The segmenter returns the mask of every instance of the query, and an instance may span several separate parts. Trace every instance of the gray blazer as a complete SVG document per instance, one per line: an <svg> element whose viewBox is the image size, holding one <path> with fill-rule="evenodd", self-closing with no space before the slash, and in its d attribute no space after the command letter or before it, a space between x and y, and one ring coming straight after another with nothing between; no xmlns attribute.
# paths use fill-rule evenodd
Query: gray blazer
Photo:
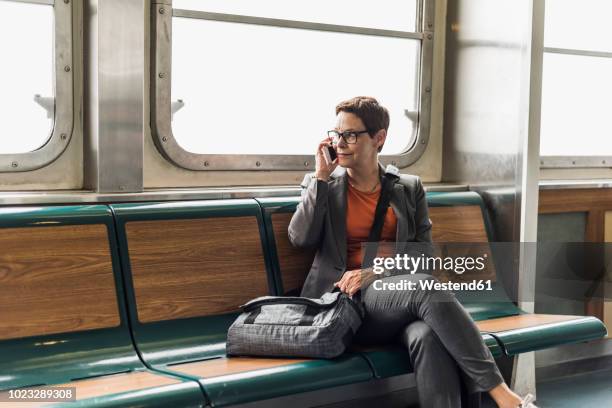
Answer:
<svg viewBox="0 0 612 408"><path fill-rule="evenodd" d="M288 229L289 241L296 247L317 249L314 260L302 289L300 296L317 298L334 289L333 283L340 279L346 270L347 259L346 220L347 175L345 168L337 167L327 182L316 179L314 172L306 174L301 184L301 200L290 222ZM397 219L396 240L397 244L396 249L397 253L405 252L405 247L401 247L402 243L411 242L431 242L431 225L424 188L418 176L401 174L399 182L394 187L390 202ZM385 169L379 164L381 178Z"/></svg>

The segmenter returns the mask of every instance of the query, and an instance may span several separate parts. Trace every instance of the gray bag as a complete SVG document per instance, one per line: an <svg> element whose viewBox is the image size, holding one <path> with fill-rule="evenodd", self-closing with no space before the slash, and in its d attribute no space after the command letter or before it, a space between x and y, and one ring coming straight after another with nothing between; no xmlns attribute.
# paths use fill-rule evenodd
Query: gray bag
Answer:
<svg viewBox="0 0 612 408"><path fill-rule="evenodd" d="M345 293L334 291L324 294L320 299L300 297L274 296L264 296L253 299L241 306L243 313L233 322L228 331L226 347L226 355L283 356L319 358L332 358L341 355L351 343L353 337L360 325L364 315L362 303L352 299Z"/></svg>

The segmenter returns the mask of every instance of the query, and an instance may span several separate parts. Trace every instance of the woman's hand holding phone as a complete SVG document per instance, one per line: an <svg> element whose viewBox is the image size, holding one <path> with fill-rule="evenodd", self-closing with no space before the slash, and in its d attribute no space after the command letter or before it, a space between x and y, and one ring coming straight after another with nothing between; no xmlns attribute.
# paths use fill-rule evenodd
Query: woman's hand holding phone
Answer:
<svg viewBox="0 0 612 408"><path fill-rule="evenodd" d="M331 146L331 142L329 138L324 138L319 144L315 157L316 164L315 171L316 178L327 181L332 173L338 165L338 161L337 157L333 158L331 157L330 152L326 149L333 148ZM329 158L332 161L328 161Z"/></svg>

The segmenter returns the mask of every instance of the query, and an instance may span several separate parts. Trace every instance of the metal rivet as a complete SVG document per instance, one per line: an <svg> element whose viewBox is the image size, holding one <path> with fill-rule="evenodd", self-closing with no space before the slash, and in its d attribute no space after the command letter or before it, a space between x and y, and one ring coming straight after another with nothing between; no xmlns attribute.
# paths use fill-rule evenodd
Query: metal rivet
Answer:
<svg viewBox="0 0 612 408"><path fill-rule="evenodd" d="M66 72L70 72L71 68L71 67L67 65L67 66L64 67L64 71Z"/></svg>
<svg viewBox="0 0 612 408"><path fill-rule="evenodd" d="M13 162L12 161L11 166L14 168L18 167L18 163L17 162Z"/></svg>
<svg viewBox="0 0 612 408"><path fill-rule="evenodd" d="M431 87L426 87L425 90L426 92L430 92L431 91Z"/></svg>
<svg viewBox="0 0 612 408"><path fill-rule="evenodd" d="M207 161L206 161L202 164L206 167L210 166L209 165L209 162Z"/></svg>
<svg viewBox="0 0 612 408"><path fill-rule="evenodd" d="M432 34L428 34L427 37L427 39L431 39L430 40L433 38Z"/></svg>
<svg viewBox="0 0 612 408"><path fill-rule="evenodd" d="M307 162L306 160L304 163L304 167L305 165L307 167L309 164L308 160Z"/></svg>
<svg viewBox="0 0 612 408"><path fill-rule="evenodd" d="M259 161L257 161L256 164L257 167L260 167L261 166L261 162Z"/></svg>
<svg viewBox="0 0 612 408"><path fill-rule="evenodd" d="M166 75L162 72L161 72L158 74L159 78L164 78L165 76Z"/></svg>
<svg viewBox="0 0 612 408"><path fill-rule="evenodd" d="M167 137L163 136L165 137L162 137L162 141L165 142L167 141Z"/></svg>
<svg viewBox="0 0 612 408"><path fill-rule="evenodd" d="M572 164L575 165L576 163L576 161L572 161Z"/></svg>
<svg viewBox="0 0 612 408"><path fill-rule="evenodd" d="M62 133L60 136L60 137L62 140L66 140L67 136L67 135L66 133Z"/></svg>
<svg viewBox="0 0 612 408"><path fill-rule="evenodd" d="M159 11L160 14L164 14L165 13L165 9L164 8L160 8Z"/></svg>

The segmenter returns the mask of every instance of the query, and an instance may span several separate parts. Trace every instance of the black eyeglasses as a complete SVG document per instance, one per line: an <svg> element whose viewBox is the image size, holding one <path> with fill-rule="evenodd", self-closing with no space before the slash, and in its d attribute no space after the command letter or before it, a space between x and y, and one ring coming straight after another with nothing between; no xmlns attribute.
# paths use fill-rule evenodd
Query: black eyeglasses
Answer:
<svg viewBox="0 0 612 408"><path fill-rule="evenodd" d="M360 131L347 131L340 133L335 130L329 130L327 133L329 138L331 139L333 144L338 144L341 137L345 143L349 144L353 144L357 142L358 135L365 133L370 133L366 130Z"/></svg>

